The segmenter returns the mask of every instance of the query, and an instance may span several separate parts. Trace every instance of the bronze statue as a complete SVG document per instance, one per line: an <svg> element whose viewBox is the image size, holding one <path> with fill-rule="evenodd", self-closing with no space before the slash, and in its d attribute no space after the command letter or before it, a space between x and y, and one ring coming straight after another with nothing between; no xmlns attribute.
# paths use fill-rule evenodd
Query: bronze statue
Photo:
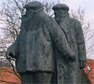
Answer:
<svg viewBox="0 0 94 84"><path fill-rule="evenodd" d="M65 36L63 32L54 19L46 14L45 13L43 10L44 9L42 4L41 3L37 1L33 1L25 5L26 10L26 14L22 16L22 23L20 32L16 40L7 50L6 56L9 60L11 57L16 58L16 67L17 71L21 76L22 80L22 84L42 84L47 83L45 84L50 84L52 75L54 73L55 61L56 58L53 52L54 51L53 47L55 46L55 47L60 53L64 58L70 59L71 62L75 61L75 55L71 48L70 48Z"/></svg>

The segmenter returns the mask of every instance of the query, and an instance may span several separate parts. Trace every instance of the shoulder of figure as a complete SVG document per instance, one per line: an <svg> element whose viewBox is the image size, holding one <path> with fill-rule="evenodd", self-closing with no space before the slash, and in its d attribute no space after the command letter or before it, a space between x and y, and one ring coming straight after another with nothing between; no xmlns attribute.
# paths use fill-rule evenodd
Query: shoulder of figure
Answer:
<svg viewBox="0 0 94 84"><path fill-rule="evenodd" d="M80 24L80 21L79 20L74 18L70 18L70 22L73 22L77 24L77 23Z"/></svg>
<svg viewBox="0 0 94 84"><path fill-rule="evenodd" d="M52 23L56 23L56 22L52 16L47 15L45 18L45 22Z"/></svg>
<svg viewBox="0 0 94 84"><path fill-rule="evenodd" d="M46 20L49 16L44 12L42 12L38 14L38 17L41 17L41 19Z"/></svg>

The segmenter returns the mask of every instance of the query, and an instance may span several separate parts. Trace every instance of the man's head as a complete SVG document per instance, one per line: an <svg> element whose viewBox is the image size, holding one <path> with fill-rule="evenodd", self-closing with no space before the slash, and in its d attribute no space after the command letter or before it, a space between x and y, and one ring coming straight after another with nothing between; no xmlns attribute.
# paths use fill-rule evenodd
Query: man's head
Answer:
<svg viewBox="0 0 94 84"><path fill-rule="evenodd" d="M69 9L69 7L67 5L63 4L58 4L52 7L54 8L52 8L54 11L55 17L58 18L62 17L64 14L68 13Z"/></svg>
<svg viewBox="0 0 94 84"><path fill-rule="evenodd" d="M30 2L25 5L24 8L26 8L26 14L28 14L32 13L37 10L43 7L43 6L40 2L36 1L32 1L34 2Z"/></svg>

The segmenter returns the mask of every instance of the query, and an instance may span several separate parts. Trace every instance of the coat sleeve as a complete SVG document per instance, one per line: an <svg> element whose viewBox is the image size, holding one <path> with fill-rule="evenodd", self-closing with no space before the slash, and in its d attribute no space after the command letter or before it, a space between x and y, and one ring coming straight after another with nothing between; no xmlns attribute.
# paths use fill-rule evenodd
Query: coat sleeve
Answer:
<svg viewBox="0 0 94 84"><path fill-rule="evenodd" d="M46 17L45 23L50 33L51 38L52 40L53 45L54 44L61 54L63 56L73 56L74 54L71 48L70 48L65 36L63 32L56 22L52 17L48 17L47 19Z"/></svg>
<svg viewBox="0 0 94 84"><path fill-rule="evenodd" d="M81 24L79 21L77 21L76 26L76 36L78 48L79 61L86 61L86 52L84 38L82 29Z"/></svg>
<svg viewBox="0 0 94 84"><path fill-rule="evenodd" d="M18 53L19 43L19 39L21 31L20 32L16 39L14 43L10 46L9 47L7 50L7 52L11 53L9 52L12 51L15 53L15 57L12 52L11 57L16 58L18 57Z"/></svg>

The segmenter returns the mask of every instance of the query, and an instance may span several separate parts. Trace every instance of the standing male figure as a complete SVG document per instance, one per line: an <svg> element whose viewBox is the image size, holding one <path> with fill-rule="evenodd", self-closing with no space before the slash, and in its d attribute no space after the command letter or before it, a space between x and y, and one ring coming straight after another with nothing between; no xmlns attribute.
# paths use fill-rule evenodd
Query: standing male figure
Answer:
<svg viewBox="0 0 94 84"><path fill-rule="evenodd" d="M56 21L64 33L66 37L68 43L72 50L75 54L75 56L76 60L73 62L70 61L70 59L66 59L65 57L62 58L61 54L60 56L58 49L56 54L57 60L57 79L58 84L82 84L82 80L81 76L82 78L81 70L85 67L86 63L86 57L85 44L83 34L82 28L80 22L77 20L69 17L69 12L68 14L69 8L67 5L63 4L58 4L54 6L53 7L52 9L54 10L55 18Z"/></svg>
<svg viewBox="0 0 94 84"><path fill-rule="evenodd" d="M19 35L16 40L8 49L6 55L7 59L10 59L10 55L11 56L15 58L16 58L16 67L17 71L21 76L22 80L22 84L50 84L52 75L53 72L54 74L54 66L55 56L53 54L53 43L59 51L62 56L66 57L72 61L75 61L74 53L73 52L69 46L67 42L66 38L62 30L61 29L52 17L48 16L43 10L43 6L40 2L36 1L34 1L25 5L26 10L26 14L22 17L22 21L21 30L19 34Z"/></svg>

